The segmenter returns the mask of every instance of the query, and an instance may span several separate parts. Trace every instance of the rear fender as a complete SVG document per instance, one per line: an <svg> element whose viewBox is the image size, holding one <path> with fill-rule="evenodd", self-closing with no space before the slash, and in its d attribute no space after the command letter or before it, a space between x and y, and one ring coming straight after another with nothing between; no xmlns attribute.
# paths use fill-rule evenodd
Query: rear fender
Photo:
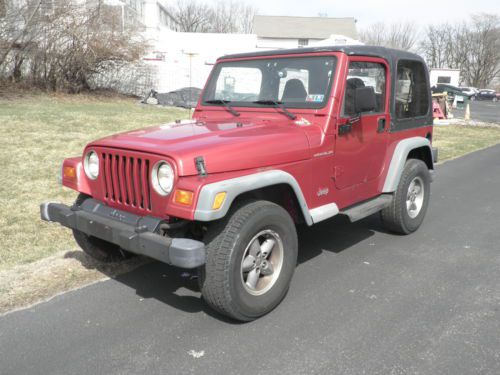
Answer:
<svg viewBox="0 0 500 375"><path fill-rule="evenodd" d="M421 159L425 162L430 170L434 170L432 146L428 138L422 137L414 137L402 140L401 140L396 147L393 155L390 164L383 188L383 193L392 193L397 189L404 167L409 155L413 152L417 158Z"/></svg>

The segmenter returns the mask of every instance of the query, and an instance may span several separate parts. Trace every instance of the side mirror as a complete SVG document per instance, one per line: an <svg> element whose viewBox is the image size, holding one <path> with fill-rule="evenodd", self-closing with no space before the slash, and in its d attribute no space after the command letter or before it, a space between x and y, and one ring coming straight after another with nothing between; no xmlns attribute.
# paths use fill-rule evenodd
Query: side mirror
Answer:
<svg viewBox="0 0 500 375"><path fill-rule="evenodd" d="M375 92L373 87L360 87L355 89L355 112L358 114L375 110L376 108L376 99Z"/></svg>

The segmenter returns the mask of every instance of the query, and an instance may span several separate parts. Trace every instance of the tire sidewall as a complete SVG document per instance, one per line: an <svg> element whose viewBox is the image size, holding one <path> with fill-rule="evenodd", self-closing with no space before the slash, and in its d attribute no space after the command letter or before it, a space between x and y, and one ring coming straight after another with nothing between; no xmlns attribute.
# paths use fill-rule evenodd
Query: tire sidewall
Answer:
<svg viewBox="0 0 500 375"><path fill-rule="evenodd" d="M402 211L401 214L402 220L405 228L408 233L416 231L422 223L428 207L430 196L430 176L429 171L425 163L420 160L413 159L408 161L405 168L404 179L402 182L401 189L399 196L401 200L400 205ZM419 213L415 218L411 218L407 210L406 203L407 195L410 184L417 175L422 179L424 186L424 198L422 207Z"/></svg>
<svg viewBox="0 0 500 375"><path fill-rule="evenodd" d="M278 206L268 206L251 216L241 229L233 246L231 253L229 277L230 293L234 309L246 317L251 318L260 316L270 311L277 306L284 297L287 291L296 266L298 245L296 232L294 223L286 211ZM284 253L282 267L278 278L273 285L266 293L256 296L249 293L244 287L241 277L241 263L246 248L251 240L256 234L265 229L270 229L276 232L280 237L283 243Z"/></svg>

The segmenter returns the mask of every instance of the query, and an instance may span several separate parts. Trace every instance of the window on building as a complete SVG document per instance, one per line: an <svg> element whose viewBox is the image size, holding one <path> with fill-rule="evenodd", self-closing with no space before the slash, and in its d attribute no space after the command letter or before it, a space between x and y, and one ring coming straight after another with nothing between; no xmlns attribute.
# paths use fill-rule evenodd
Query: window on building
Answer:
<svg viewBox="0 0 500 375"><path fill-rule="evenodd" d="M427 83L424 64L418 61L404 60L399 60L397 67L397 74L395 94L396 106L395 104L396 113L396 117L401 119L427 115L429 108L429 95L426 81Z"/></svg>
<svg viewBox="0 0 500 375"><path fill-rule="evenodd" d="M346 84L343 115L350 116L356 115L355 104L355 92L357 88L364 87L373 87L376 97L376 108L374 112L381 113L385 112L386 78L386 70L384 65L380 63L362 62L351 62L349 65L349 69Z"/></svg>
<svg viewBox="0 0 500 375"><path fill-rule="evenodd" d="M449 76L438 76L437 83L448 84L452 83L451 82L451 77Z"/></svg>
<svg viewBox="0 0 500 375"><path fill-rule="evenodd" d="M307 46L308 46L309 42L309 40L307 39L299 39L298 42L298 47L301 48Z"/></svg>
<svg viewBox="0 0 500 375"><path fill-rule="evenodd" d="M131 9L137 13L138 15L142 16L143 12L143 0L126 0L126 5Z"/></svg>
<svg viewBox="0 0 500 375"><path fill-rule="evenodd" d="M2 18L6 17L7 10L6 1L7 0L0 0L0 18Z"/></svg>

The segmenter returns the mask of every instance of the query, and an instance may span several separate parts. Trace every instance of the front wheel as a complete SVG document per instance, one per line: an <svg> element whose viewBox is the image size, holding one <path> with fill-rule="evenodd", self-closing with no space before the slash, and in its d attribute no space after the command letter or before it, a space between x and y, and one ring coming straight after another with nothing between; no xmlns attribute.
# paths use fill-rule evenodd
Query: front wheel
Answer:
<svg viewBox="0 0 500 375"><path fill-rule="evenodd" d="M428 206L430 195L430 174L427 166L422 160L412 159L407 160L391 205L381 211L381 216L382 222L387 229L394 232L402 234L408 234L417 230L423 221Z"/></svg>
<svg viewBox="0 0 500 375"><path fill-rule="evenodd" d="M289 214L280 206L267 201L248 201L237 205L227 217L215 223L209 229L206 240L207 260L200 273L200 285L203 297L210 306L221 313L239 321L251 321L269 312L279 304L286 294L297 262L298 243L295 225Z"/></svg>

